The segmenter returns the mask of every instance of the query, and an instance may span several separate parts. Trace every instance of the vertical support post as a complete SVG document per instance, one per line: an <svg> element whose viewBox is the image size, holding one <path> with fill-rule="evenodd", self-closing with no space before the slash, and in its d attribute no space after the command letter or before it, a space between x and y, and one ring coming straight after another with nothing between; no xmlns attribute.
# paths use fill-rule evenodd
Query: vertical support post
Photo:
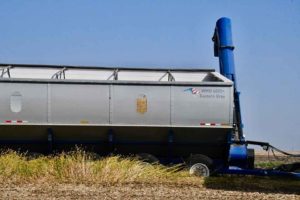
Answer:
<svg viewBox="0 0 300 200"><path fill-rule="evenodd" d="M243 129L242 116L241 118L240 98L239 100L240 93L237 89L237 82L236 78L234 60L234 56L233 52L234 48L232 39L231 22L230 18L220 18L217 22L213 38L214 44L214 56L219 57L220 73L229 79L234 82L234 98L235 120L237 136L235 139L242 141L244 141Z"/></svg>
<svg viewBox="0 0 300 200"><path fill-rule="evenodd" d="M52 128L48 128L47 131L47 135L48 149L48 154L51 154L53 151L53 132Z"/></svg>
<svg viewBox="0 0 300 200"><path fill-rule="evenodd" d="M108 153L112 153L115 149L114 141L114 137L113 130L111 129L109 129L108 134L108 138L109 150L110 152Z"/></svg>
<svg viewBox="0 0 300 200"><path fill-rule="evenodd" d="M171 128L168 132L168 158L169 162L172 162L173 158L173 149L174 137L174 133L172 129Z"/></svg>

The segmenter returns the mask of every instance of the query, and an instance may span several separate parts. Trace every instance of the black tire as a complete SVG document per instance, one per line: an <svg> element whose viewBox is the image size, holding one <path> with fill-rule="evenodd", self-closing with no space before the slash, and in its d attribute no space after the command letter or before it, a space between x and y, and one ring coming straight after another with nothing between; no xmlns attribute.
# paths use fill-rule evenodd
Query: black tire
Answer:
<svg viewBox="0 0 300 200"><path fill-rule="evenodd" d="M211 170L213 166L213 160L207 156L200 154L192 154L187 160L187 165L190 167L197 163L201 163L204 164Z"/></svg>
<svg viewBox="0 0 300 200"><path fill-rule="evenodd" d="M153 155L148 153L139 153L141 154L137 154L137 158L142 161L148 163L153 164L157 164L159 163L159 159Z"/></svg>
<svg viewBox="0 0 300 200"><path fill-rule="evenodd" d="M189 168L189 173L192 175L207 177L214 173L213 166L213 160L207 156L200 154L192 154L187 160L187 164Z"/></svg>

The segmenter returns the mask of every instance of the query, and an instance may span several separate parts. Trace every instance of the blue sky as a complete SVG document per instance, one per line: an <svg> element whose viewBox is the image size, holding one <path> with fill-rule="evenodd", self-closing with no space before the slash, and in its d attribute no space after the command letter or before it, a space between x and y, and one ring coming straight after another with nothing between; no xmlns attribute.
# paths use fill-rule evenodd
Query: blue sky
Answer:
<svg viewBox="0 0 300 200"><path fill-rule="evenodd" d="M275 145L288 150L300 150L300 93L298 87L300 83L300 0L271 0L257 1L221 0L217 1L201 0L109 0L105 1L87 0L33 0L29 1L13 0L0 0L0 63L30 63L109 66L187 67L213 68L218 70L218 60L213 55L213 45L211 40L216 20L221 17L225 16L232 19L238 85L241 92L242 111L247 139L268 141Z"/></svg>

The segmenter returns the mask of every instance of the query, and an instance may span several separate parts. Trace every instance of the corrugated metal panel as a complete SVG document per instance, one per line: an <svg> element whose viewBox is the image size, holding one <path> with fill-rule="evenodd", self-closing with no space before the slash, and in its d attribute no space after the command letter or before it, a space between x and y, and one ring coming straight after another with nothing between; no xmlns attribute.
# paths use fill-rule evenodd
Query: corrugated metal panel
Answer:
<svg viewBox="0 0 300 200"><path fill-rule="evenodd" d="M232 87L191 87L173 86L172 89L172 124L180 126L180 125L199 126L203 123L216 124L232 124L232 113L231 113L233 109L232 104Z"/></svg>
<svg viewBox="0 0 300 200"><path fill-rule="evenodd" d="M232 87L224 86L213 87L203 86L170 86L148 85L113 85L91 84L58 84L36 83L32 84L8 83L1 83L0 88L2 92L0 99L0 120L4 123L8 120L10 124L15 121L23 121L29 124L46 124L101 125L155 126L174 126L205 127L209 125L215 126L219 124L226 127L232 123L233 107ZM19 100L21 94L21 108L20 110ZM15 106L15 110L12 110L12 106Z"/></svg>
<svg viewBox="0 0 300 200"><path fill-rule="evenodd" d="M145 125L169 125L170 121L170 86L113 86L112 93L112 124L122 124Z"/></svg>
<svg viewBox="0 0 300 200"><path fill-rule="evenodd" d="M13 67L9 69L11 78L2 78L0 82L0 88L2 92L0 99L0 119L3 124L14 123L64 125L130 126L201 127L219 126L228 128L232 124L233 108L233 99L232 82L216 72L204 71L195 71L128 69L65 68L61 67L52 68L38 67L34 68L27 67ZM53 79L46 79L46 77L56 77Z"/></svg>
<svg viewBox="0 0 300 200"><path fill-rule="evenodd" d="M47 84L31 84L9 83L1 83L0 86L1 95L0 98L0 122L11 121L27 121L31 123L47 123ZM21 108L19 112L13 112L11 109L11 100L12 100L11 96L16 93L17 92L22 96L21 101Z"/></svg>
<svg viewBox="0 0 300 200"><path fill-rule="evenodd" d="M50 104L51 104L50 108L51 116L50 123L75 124L109 124L109 85L80 85L76 84L72 85L54 84L50 84L51 91Z"/></svg>

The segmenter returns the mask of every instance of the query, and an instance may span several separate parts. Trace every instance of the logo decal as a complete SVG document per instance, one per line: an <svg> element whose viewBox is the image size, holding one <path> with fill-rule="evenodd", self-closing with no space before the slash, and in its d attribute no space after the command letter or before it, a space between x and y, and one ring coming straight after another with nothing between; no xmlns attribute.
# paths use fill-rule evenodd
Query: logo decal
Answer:
<svg viewBox="0 0 300 200"><path fill-rule="evenodd" d="M194 95L199 95L200 94L200 90L199 90L195 88L187 88L189 89L185 89L184 92L189 92Z"/></svg>
<svg viewBox="0 0 300 200"><path fill-rule="evenodd" d="M141 94L136 100L136 110L138 113L143 114L147 112L147 99L146 95Z"/></svg>

